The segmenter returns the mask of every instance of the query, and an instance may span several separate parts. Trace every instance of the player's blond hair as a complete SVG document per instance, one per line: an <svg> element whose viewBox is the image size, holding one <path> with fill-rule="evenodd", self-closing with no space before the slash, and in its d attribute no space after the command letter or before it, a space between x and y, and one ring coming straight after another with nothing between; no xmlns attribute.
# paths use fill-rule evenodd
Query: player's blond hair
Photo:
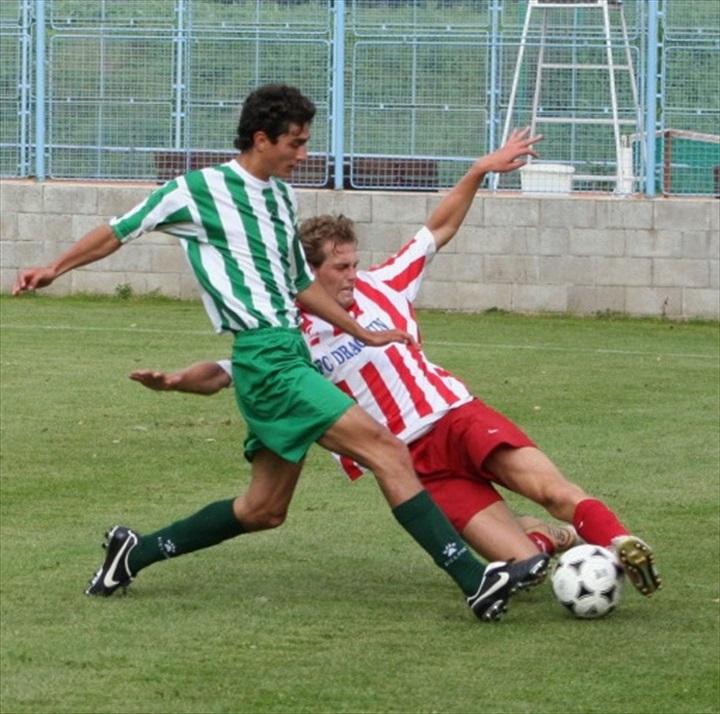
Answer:
<svg viewBox="0 0 720 714"><path fill-rule="evenodd" d="M354 224L352 220L341 214L336 216L326 214L309 218L302 222L299 227L300 238L308 261L313 267L319 267L326 260L325 245L329 242L333 244L333 250L335 245L357 244L357 237L354 230Z"/></svg>

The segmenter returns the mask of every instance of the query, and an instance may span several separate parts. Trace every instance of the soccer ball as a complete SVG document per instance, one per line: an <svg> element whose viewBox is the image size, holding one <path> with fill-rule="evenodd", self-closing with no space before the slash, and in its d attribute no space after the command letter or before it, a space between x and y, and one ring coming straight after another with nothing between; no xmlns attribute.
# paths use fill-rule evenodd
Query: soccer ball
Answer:
<svg viewBox="0 0 720 714"><path fill-rule="evenodd" d="M570 549L560 556L551 576L552 590L559 603L569 610L575 617L586 619L596 619L611 613L616 607L621 599L624 587L624 572L616 556L612 551L599 546L584 544Z"/></svg>

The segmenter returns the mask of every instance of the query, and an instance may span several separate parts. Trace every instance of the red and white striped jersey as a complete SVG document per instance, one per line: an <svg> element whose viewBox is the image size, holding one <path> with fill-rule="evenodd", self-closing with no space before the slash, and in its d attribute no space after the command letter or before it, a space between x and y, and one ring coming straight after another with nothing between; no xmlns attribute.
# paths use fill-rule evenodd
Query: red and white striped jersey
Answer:
<svg viewBox="0 0 720 714"><path fill-rule="evenodd" d="M424 434L450 410L471 400L472 396L464 384L445 370L429 361L421 349L396 343L380 347L369 347L316 316L302 311L302 332L311 352L313 361L323 373L371 415L405 443L410 443ZM435 239L429 229L423 228L397 253L385 262L367 271L358 271L355 286L355 303L349 311L363 327L370 330L401 329L408 331L420 342L420 336L413 306L427 267L436 253ZM349 459L341 458L340 463L351 479L363 474L363 469Z"/></svg>

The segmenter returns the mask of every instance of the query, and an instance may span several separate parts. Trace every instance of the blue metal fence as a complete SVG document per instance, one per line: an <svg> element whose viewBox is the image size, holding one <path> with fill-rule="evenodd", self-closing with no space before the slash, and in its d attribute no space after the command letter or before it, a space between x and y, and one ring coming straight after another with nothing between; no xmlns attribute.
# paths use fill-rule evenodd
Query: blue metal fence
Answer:
<svg viewBox="0 0 720 714"><path fill-rule="evenodd" d="M584 76L576 67L595 65L610 45L621 55L625 48L619 33L605 39L595 20L594 2L533 2L552 9L554 20L542 35L523 36L529 3L514 0L85 0L1 0L0 5L0 176L98 180L163 180L176 173L233 154L232 141L241 99L257 85L274 80L299 85L318 105L309 161L292 179L299 186L432 190L452 185L475 157L499 146L507 122L519 125L548 118L556 104L572 119L572 128L537 124L546 137L541 149L546 160L569 162L591 181L576 183L576 190L617 191L619 170L614 138L601 117L612 115L605 69ZM632 147L632 190L671 195L709 195L716 192L720 162L720 4L715 0L607 0L614 10L622 9L637 96L617 84L618 115L641 118L622 138ZM499 190L518 188L517 176L494 185ZM516 60L524 41L527 62L519 69ZM519 85L509 119L512 81ZM547 63L540 92L538 64Z"/></svg>

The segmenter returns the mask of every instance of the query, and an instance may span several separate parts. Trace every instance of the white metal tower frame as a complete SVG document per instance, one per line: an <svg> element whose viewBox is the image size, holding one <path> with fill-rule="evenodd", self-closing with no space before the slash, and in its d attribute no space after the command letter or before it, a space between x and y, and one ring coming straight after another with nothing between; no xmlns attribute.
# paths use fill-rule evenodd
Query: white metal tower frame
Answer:
<svg viewBox="0 0 720 714"><path fill-rule="evenodd" d="M626 194L634 192L633 155L631 141L642 137L642 117L626 24L621 0L528 0L528 4L513 79L501 144L506 142L510 132L521 70L529 37L533 12L538 10L542 13L540 38L531 116L531 133L535 134L538 123L575 124L611 124L613 128L616 160L616 175L576 175L575 180L594 181L616 181L615 193ZM538 116L543 73L547 69L604 69L608 70L611 107L611 118L597 117ZM548 63L544 60L549 11L561 8L565 10L584 8L602 10L606 58L606 64ZM616 71L629 71L631 92L635 113L635 119L620 119L617 96ZM625 64L616 64L613 49L611 17L611 8L618 13L625 56ZM626 135L622 134L621 125L630 125L634 129ZM498 175L493 179L493 188L497 187Z"/></svg>

